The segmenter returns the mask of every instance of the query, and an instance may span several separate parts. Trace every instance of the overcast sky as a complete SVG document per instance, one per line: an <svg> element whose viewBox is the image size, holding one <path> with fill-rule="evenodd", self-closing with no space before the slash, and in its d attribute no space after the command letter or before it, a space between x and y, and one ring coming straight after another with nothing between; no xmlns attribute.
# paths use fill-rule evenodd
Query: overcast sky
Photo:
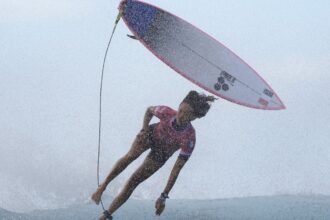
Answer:
<svg viewBox="0 0 330 220"><path fill-rule="evenodd" d="M274 89L287 107L285 111L265 111L246 108L221 99L216 102L206 117L193 123L197 133L197 144L193 155L182 172L172 192L171 198L219 198L282 194L330 194L330 116L329 112L330 54L330 2L325 0L307 1L300 0L284 1L242 1L212 0L206 1L157 1L148 0L197 26L230 48L254 68ZM117 11L118 1L52 0L28 0L24 1L2 0L0 8L0 104L0 207L16 210L26 210L52 207L88 197L96 187L96 169L98 126L98 98L100 75L104 53ZM141 126L145 109L149 106L161 104L175 108L190 89L202 90L173 71L155 57L138 42L127 38L128 29L121 20L115 34L106 65L104 84L103 127L101 165L102 179L117 159L126 152ZM164 189L175 155L161 171L142 184L134 193L135 197L153 199ZM109 186L112 196L119 190L120 186L141 162L141 158L135 162Z"/></svg>

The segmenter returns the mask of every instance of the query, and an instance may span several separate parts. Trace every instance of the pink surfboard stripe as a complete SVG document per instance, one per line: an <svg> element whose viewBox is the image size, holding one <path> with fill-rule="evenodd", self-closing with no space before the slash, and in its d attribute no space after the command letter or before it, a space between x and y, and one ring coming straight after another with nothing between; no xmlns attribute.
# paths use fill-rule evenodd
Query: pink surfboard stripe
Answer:
<svg viewBox="0 0 330 220"><path fill-rule="evenodd" d="M265 110L279 110L287 108L285 106L279 97L274 91L272 88L272 91L277 98L280 102L281 105L278 107L268 107L266 106L264 107L253 105L235 100L229 97L227 97L221 94L218 94L203 85L197 81L189 77L189 75L176 67L176 66L171 63L167 61L146 44L130 26L126 20L124 16L123 15L123 19L125 23L129 29L140 42L153 54L164 63L182 76L200 87L209 92L215 95L234 103L244 106L252 108L260 109ZM187 23L213 40L221 45L227 49L233 54L241 61L247 65L269 88L271 88L269 84L248 64L235 53L216 39L194 25L179 17L165 10L151 4L141 1L137 1L142 3L153 7L159 10L169 14ZM121 8L123 5L122 3L126 0L122 0L119 5L119 10L123 9Z"/></svg>

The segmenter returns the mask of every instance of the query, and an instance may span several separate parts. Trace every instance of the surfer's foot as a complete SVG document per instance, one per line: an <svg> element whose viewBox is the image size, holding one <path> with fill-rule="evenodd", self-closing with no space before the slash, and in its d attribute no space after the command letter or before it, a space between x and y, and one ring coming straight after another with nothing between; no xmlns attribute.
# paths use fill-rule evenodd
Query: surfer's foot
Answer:
<svg viewBox="0 0 330 220"><path fill-rule="evenodd" d="M104 190L100 187L98 187L96 191L96 192L93 193L91 197L92 200L98 205L100 202L102 194Z"/></svg>

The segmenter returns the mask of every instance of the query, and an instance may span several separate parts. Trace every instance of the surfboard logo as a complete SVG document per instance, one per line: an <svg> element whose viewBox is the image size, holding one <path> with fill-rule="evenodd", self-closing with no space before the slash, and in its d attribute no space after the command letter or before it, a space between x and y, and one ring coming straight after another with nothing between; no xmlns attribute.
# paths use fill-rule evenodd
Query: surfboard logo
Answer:
<svg viewBox="0 0 330 220"><path fill-rule="evenodd" d="M220 75L217 79L217 81L214 85L214 89L218 91L222 90L226 92L227 91L230 89L229 85L233 87L236 80L237 79L225 71L221 71Z"/></svg>
<svg viewBox="0 0 330 220"><path fill-rule="evenodd" d="M273 97L274 93L272 92L268 89L264 89L263 93L271 98Z"/></svg>
<svg viewBox="0 0 330 220"><path fill-rule="evenodd" d="M259 103L264 106L268 106L269 102L266 100L262 98L259 98L258 103Z"/></svg>

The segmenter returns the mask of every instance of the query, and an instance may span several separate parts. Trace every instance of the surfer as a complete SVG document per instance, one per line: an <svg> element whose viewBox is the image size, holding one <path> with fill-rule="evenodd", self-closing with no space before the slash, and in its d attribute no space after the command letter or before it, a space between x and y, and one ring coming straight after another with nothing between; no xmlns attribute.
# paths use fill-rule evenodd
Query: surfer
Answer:
<svg viewBox="0 0 330 220"><path fill-rule="evenodd" d="M125 203L138 185L156 172L160 168L164 165L167 160L171 157L173 153L180 149L181 150L169 177L166 187L157 200L155 206L155 214L160 215L163 211L165 207L165 202L168 197L170 191L174 185L181 170L194 150L195 142L195 131L190 122L197 118L203 118L210 108L210 103L216 99L215 97L197 93L196 91L190 91L178 107L178 112L166 106L162 106L148 107L144 117L143 126L141 130L137 135L130 149L123 157L118 160L102 184L97 189L91 198L96 204L100 203L102 194L105 190L108 184L132 162L148 149L151 149L148 155L140 166L131 176L120 193L114 199L108 209L100 216L99 220L112 219L112 215L121 205ZM157 123L149 125L153 115L161 120Z"/></svg>

